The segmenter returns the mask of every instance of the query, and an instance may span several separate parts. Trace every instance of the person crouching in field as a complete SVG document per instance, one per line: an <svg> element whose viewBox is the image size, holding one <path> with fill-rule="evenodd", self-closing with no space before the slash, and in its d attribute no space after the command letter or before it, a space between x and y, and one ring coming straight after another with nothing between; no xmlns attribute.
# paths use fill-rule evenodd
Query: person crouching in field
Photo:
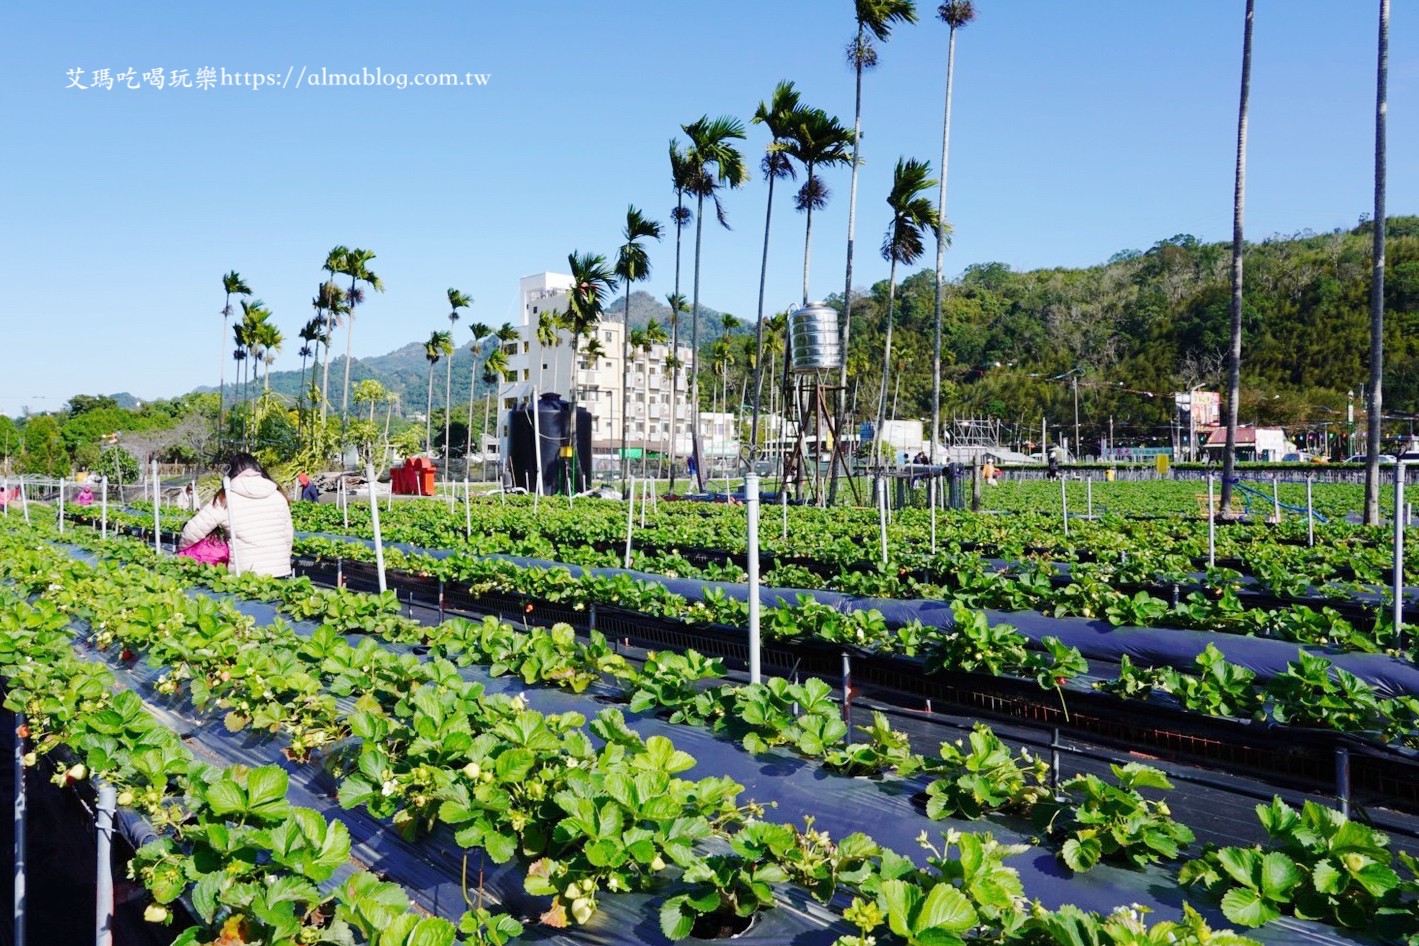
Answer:
<svg viewBox="0 0 1419 946"><path fill-rule="evenodd" d="M251 572L276 577L290 576L292 569L293 527L289 502L278 486L252 455L238 451L230 457L226 487L194 514L183 529L179 545L183 550L206 538L218 529L229 529L230 567L236 572Z"/></svg>

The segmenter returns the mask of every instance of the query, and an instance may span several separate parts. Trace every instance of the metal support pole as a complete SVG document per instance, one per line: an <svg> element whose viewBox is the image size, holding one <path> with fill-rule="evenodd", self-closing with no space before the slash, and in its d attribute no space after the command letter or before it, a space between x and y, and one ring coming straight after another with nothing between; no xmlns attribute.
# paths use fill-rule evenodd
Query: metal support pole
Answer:
<svg viewBox="0 0 1419 946"><path fill-rule="evenodd" d="M99 787L96 811L96 892L95 896L96 910L95 946L113 946L114 897L111 858L112 835L117 793L114 786L102 783Z"/></svg>
<svg viewBox="0 0 1419 946"><path fill-rule="evenodd" d="M842 663L842 678L841 682L843 694L842 708L843 722L848 728L850 737L852 726L852 680L851 659L850 654L844 651L841 655Z"/></svg>
<svg viewBox="0 0 1419 946"><path fill-rule="evenodd" d="M470 490L468 478L465 473L463 480L463 485L465 512L465 540L471 539L471 513Z"/></svg>
<svg viewBox="0 0 1419 946"><path fill-rule="evenodd" d="M1215 474L1209 472L1207 475L1208 491L1208 564L1209 568L1215 567L1216 549L1216 524L1217 512L1214 505Z"/></svg>
<svg viewBox="0 0 1419 946"><path fill-rule="evenodd" d="M1279 479L1274 473L1272 477L1273 493L1273 521L1279 524L1282 520L1282 516L1281 507L1279 501Z"/></svg>
<svg viewBox="0 0 1419 946"><path fill-rule="evenodd" d="M876 483L877 487L877 498L879 525L881 562L885 565L888 560L888 553L886 499L885 479L879 476Z"/></svg>
<svg viewBox="0 0 1419 946"><path fill-rule="evenodd" d="M372 462L367 465L367 477L370 484L370 500L373 536L374 541L379 593L384 593L387 589L383 546L377 499L374 492L375 472Z"/></svg>
<svg viewBox="0 0 1419 946"><path fill-rule="evenodd" d="M1092 474L1086 475L1086 513L1088 517L1092 519L1093 515L1092 508Z"/></svg>
<svg viewBox="0 0 1419 946"><path fill-rule="evenodd" d="M628 485L629 489L627 500L627 516L626 535L623 567L629 570L631 566L632 545L635 509L635 483L632 479Z"/></svg>
<svg viewBox="0 0 1419 946"><path fill-rule="evenodd" d="M1061 488L1062 515L1063 533L1066 538L1069 534L1069 530L1067 484L1067 476L1062 474L1060 478Z"/></svg>
<svg viewBox="0 0 1419 946"><path fill-rule="evenodd" d="M101 538L106 540L107 536L108 516L108 483L106 475L101 478Z"/></svg>
<svg viewBox="0 0 1419 946"><path fill-rule="evenodd" d="M349 525L348 486L344 476L342 475L339 481L339 499L341 507L344 530L348 533Z"/></svg>
<svg viewBox="0 0 1419 946"><path fill-rule="evenodd" d="M930 478L928 487L930 512L930 546L932 554L937 552L937 494L938 478L934 475Z"/></svg>
<svg viewBox="0 0 1419 946"><path fill-rule="evenodd" d="M751 683L759 683L761 678L760 578L759 573L760 560L759 527L760 510L759 475L748 472L745 476L745 500L747 516L747 541L746 562L748 577L749 670Z"/></svg>
<svg viewBox="0 0 1419 946"><path fill-rule="evenodd" d="M1315 543L1314 516L1314 510L1312 489L1314 475L1308 473L1306 479L1306 494L1308 547L1313 547Z"/></svg>
<svg viewBox="0 0 1419 946"><path fill-rule="evenodd" d="M151 463L153 484L153 511L154 545L155 552L162 554L160 523L160 504L161 496L158 475L158 464L156 458Z"/></svg>
<svg viewBox="0 0 1419 946"><path fill-rule="evenodd" d="M240 573L235 537L234 518L231 503L229 497L225 502L227 513L227 529L229 552L229 562L228 566L231 573L236 574ZM224 476L222 482L222 491L225 496L230 496L230 481L229 477Z"/></svg>
<svg viewBox="0 0 1419 946"><path fill-rule="evenodd" d="M1061 749L1060 732L1058 726L1051 729L1050 750L1050 782L1052 795L1058 798L1059 787L1061 780Z"/></svg>
<svg viewBox="0 0 1419 946"><path fill-rule="evenodd" d="M26 842L25 838L26 820L26 772L23 760L25 753L25 740L20 734L25 731L26 723L24 713L15 713L16 732L13 759L14 804L13 811L14 856L13 897L14 905L13 918L14 946L25 946L26 897Z"/></svg>
<svg viewBox="0 0 1419 946"><path fill-rule="evenodd" d="M1403 597L1404 587L1403 578L1405 551L1404 547L1405 533L1404 497L1406 474L1406 462L1398 461L1395 465L1394 509L1393 587L1393 625L1396 648L1403 650Z"/></svg>
<svg viewBox="0 0 1419 946"><path fill-rule="evenodd" d="M28 526L30 523L30 513L29 515L27 492L25 479L22 475L19 482L20 497L23 515Z"/></svg>
<svg viewBox="0 0 1419 946"><path fill-rule="evenodd" d="M1337 747L1335 759L1336 787L1336 794L1342 815L1348 818L1350 814L1350 759L1348 751L1345 747Z"/></svg>
<svg viewBox="0 0 1419 946"><path fill-rule="evenodd" d="M0 483L0 500L3 500L3 508L4 516L7 518L9 514L10 503L9 486L9 481L7 476Z"/></svg>
<svg viewBox="0 0 1419 946"><path fill-rule="evenodd" d="M62 535L64 531L65 523L65 478L61 478L59 482L58 505L58 532Z"/></svg>

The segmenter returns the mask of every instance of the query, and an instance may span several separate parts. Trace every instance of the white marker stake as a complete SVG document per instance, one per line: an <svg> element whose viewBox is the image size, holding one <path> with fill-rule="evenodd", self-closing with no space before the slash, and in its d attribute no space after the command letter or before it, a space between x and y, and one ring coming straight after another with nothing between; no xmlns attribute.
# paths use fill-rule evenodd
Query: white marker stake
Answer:
<svg viewBox="0 0 1419 946"><path fill-rule="evenodd" d="M240 574L237 552L237 544L235 536L234 519L230 497L230 478L225 476L222 480L222 491L225 498L225 504L227 512L227 526L229 557L228 569L233 574Z"/></svg>
<svg viewBox="0 0 1419 946"><path fill-rule="evenodd" d="M1208 473L1207 477L1208 491L1208 560L1209 568L1215 567L1216 510L1214 506L1214 474Z"/></svg>
<svg viewBox="0 0 1419 946"><path fill-rule="evenodd" d="M1089 518L1093 518L1092 505L1092 475L1086 476L1086 513Z"/></svg>
<svg viewBox="0 0 1419 946"><path fill-rule="evenodd" d="M749 670L751 683L759 683L761 679L761 668L759 546L758 530L760 513L759 476L750 472L745 477L747 524L748 619L749 627Z"/></svg>
<svg viewBox="0 0 1419 946"><path fill-rule="evenodd" d="M58 505L58 528L59 534L63 535L65 524L65 479L61 478L59 482Z"/></svg>
<svg viewBox="0 0 1419 946"><path fill-rule="evenodd" d="M162 554L160 523L160 488L158 476L158 465L155 458L152 462L153 494L153 510L154 548L157 553Z"/></svg>
<svg viewBox="0 0 1419 946"><path fill-rule="evenodd" d="M1393 592L1393 622L1396 647L1402 650L1403 608L1403 570L1405 554L1404 544L1405 530L1404 500L1406 471L1406 463L1402 459L1395 464L1394 509Z"/></svg>
<svg viewBox="0 0 1419 946"><path fill-rule="evenodd" d="M1282 516L1281 507L1279 501L1279 483L1277 475L1272 475L1273 487L1273 511L1274 521L1279 524L1282 520Z"/></svg>
<svg viewBox="0 0 1419 946"><path fill-rule="evenodd" d="M930 514L930 542L932 555L937 552L937 496L938 480L934 474L930 479L928 486Z"/></svg>
<svg viewBox="0 0 1419 946"><path fill-rule="evenodd" d="M1313 474L1307 474L1306 485L1307 522L1308 530L1308 547L1313 547L1315 543L1314 516L1314 510L1312 492L1313 478Z"/></svg>
<svg viewBox="0 0 1419 946"><path fill-rule="evenodd" d="M465 540L471 539L471 507L469 482L466 474L463 479L465 514Z"/></svg>
<svg viewBox="0 0 1419 946"><path fill-rule="evenodd" d="M378 582L378 587L381 594L387 590L383 548L378 505L374 492L375 474L372 462L367 465L367 477L370 484L370 500L373 535L375 547Z"/></svg>
<svg viewBox="0 0 1419 946"><path fill-rule="evenodd" d="M1068 504L1067 489L1067 476L1062 473L1060 477L1061 489L1062 513L1063 533L1066 538L1069 534Z"/></svg>
<svg viewBox="0 0 1419 946"><path fill-rule="evenodd" d="M21 505L27 526L30 523L30 518L28 506L27 491L24 477L22 476L19 483Z"/></svg>
<svg viewBox="0 0 1419 946"><path fill-rule="evenodd" d="M887 515L886 510L887 506L885 480L879 476L877 480L877 495L879 511L879 525L881 561L885 565L888 560Z"/></svg>
<svg viewBox="0 0 1419 946"><path fill-rule="evenodd" d="M108 484L106 475L101 478L101 538L106 540L107 536L108 502Z"/></svg>
<svg viewBox="0 0 1419 946"><path fill-rule="evenodd" d="M629 493L627 507L627 516L626 537L623 567L628 570L631 566L632 541L635 510L635 493L636 483L632 479L629 484Z"/></svg>

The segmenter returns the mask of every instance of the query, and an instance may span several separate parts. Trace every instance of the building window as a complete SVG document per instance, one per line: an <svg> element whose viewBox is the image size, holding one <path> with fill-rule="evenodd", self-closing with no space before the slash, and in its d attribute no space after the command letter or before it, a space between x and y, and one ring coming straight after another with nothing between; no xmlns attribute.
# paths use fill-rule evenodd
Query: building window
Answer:
<svg viewBox="0 0 1419 946"><path fill-rule="evenodd" d="M610 331L605 331L604 335L607 342L613 341L613 333Z"/></svg>
<svg viewBox="0 0 1419 946"><path fill-rule="evenodd" d="M527 340L522 343L522 353L525 354L529 353L530 348L530 344Z"/></svg>
<svg viewBox="0 0 1419 946"><path fill-rule="evenodd" d="M530 381L530 369L523 369L523 381Z"/></svg>
<svg viewBox="0 0 1419 946"><path fill-rule="evenodd" d="M538 314L538 310L539 311L537 306L533 306L532 308L532 312L534 315Z"/></svg>

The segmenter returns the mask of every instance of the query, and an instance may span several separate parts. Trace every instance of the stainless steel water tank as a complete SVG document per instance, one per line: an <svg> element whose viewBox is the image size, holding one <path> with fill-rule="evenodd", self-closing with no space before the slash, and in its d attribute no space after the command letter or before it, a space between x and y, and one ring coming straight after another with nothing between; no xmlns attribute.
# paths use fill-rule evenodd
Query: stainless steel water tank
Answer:
<svg viewBox="0 0 1419 946"><path fill-rule="evenodd" d="M798 374L840 369L842 361L839 333L838 311L821 302L813 302L794 311L790 317L790 332L793 370Z"/></svg>

